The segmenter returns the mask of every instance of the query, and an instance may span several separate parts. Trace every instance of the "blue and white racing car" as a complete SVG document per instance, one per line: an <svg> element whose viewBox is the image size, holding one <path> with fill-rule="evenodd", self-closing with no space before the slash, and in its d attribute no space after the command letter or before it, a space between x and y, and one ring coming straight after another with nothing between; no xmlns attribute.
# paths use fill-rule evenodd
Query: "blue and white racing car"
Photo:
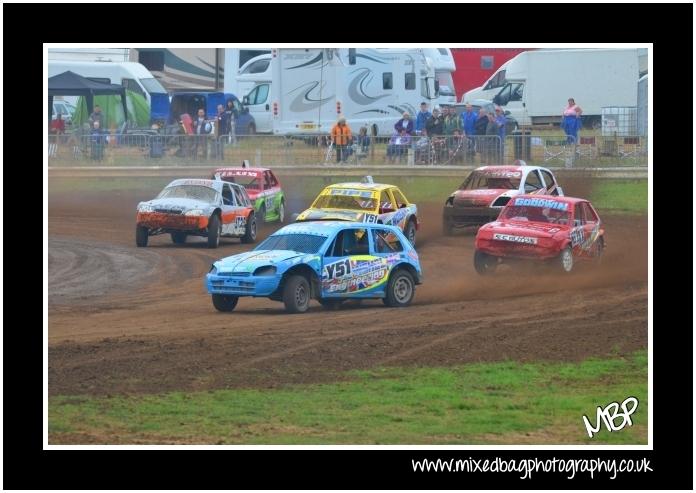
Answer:
<svg viewBox="0 0 696 493"><path fill-rule="evenodd" d="M225 312L233 311L241 296L265 297L284 302L287 312L300 313L307 311L312 297L326 308L336 308L347 299L381 298L387 306L402 307L409 305L414 297L416 285L421 283L422 275L418 255L399 227L370 223L356 223L341 221L324 221L308 223L294 223L282 228L267 238L252 251L228 257L214 262L204 281L216 309Z"/></svg>

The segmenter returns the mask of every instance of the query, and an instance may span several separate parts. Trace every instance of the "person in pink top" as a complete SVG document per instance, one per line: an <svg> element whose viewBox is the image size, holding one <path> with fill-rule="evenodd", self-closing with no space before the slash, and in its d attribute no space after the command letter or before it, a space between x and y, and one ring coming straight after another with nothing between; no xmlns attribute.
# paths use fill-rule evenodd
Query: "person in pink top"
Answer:
<svg viewBox="0 0 696 493"><path fill-rule="evenodd" d="M573 98L568 98L568 106L564 109L561 127L566 132L568 144L576 144L578 140L578 132L582 126L581 119L582 110L575 102Z"/></svg>

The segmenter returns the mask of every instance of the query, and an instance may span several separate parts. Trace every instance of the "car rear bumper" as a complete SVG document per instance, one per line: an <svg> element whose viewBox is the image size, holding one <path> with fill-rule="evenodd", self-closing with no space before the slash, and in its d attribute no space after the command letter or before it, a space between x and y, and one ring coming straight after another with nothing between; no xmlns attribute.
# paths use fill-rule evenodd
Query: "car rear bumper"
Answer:
<svg viewBox="0 0 696 493"><path fill-rule="evenodd" d="M196 231L206 229L208 225L208 217L202 216L187 216L179 214L172 214L156 212L137 213L136 223L140 226L144 226L150 229L160 229L186 231Z"/></svg>
<svg viewBox="0 0 696 493"><path fill-rule="evenodd" d="M519 244L506 241L490 240L476 241L476 249L484 253L494 256L504 258L515 258L531 260L544 260L554 258L558 256L560 252L557 247L549 247L538 245Z"/></svg>

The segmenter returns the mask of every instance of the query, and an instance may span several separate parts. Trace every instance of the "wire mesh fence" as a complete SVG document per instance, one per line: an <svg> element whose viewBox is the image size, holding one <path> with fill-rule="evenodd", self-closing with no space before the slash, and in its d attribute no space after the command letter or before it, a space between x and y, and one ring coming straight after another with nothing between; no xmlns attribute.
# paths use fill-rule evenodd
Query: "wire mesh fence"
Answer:
<svg viewBox="0 0 696 493"><path fill-rule="evenodd" d="M256 166L285 165L289 166L362 165L455 166L490 164L510 164L520 158L529 164L574 167L621 166L647 166L648 146L647 137L631 135L597 135L573 137L560 134L533 135L529 132L518 132L503 138L497 135L471 136L460 135L444 136L418 136L400 139L377 136L355 138L349 145L335 147L325 135L300 135L286 136L264 135L237 136L234 141L227 136L217 138L211 135L169 135L153 133L99 134L49 136L48 157L50 166L99 165L127 166L146 165L177 166L208 162L238 164L246 159Z"/></svg>

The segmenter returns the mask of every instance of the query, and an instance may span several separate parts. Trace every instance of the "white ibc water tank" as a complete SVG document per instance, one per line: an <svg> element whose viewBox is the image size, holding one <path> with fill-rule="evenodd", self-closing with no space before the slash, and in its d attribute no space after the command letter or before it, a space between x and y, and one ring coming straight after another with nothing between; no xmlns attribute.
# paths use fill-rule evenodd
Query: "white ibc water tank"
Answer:
<svg viewBox="0 0 696 493"><path fill-rule="evenodd" d="M602 107L602 136L633 136L637 135L637 107Z"/></svg>

